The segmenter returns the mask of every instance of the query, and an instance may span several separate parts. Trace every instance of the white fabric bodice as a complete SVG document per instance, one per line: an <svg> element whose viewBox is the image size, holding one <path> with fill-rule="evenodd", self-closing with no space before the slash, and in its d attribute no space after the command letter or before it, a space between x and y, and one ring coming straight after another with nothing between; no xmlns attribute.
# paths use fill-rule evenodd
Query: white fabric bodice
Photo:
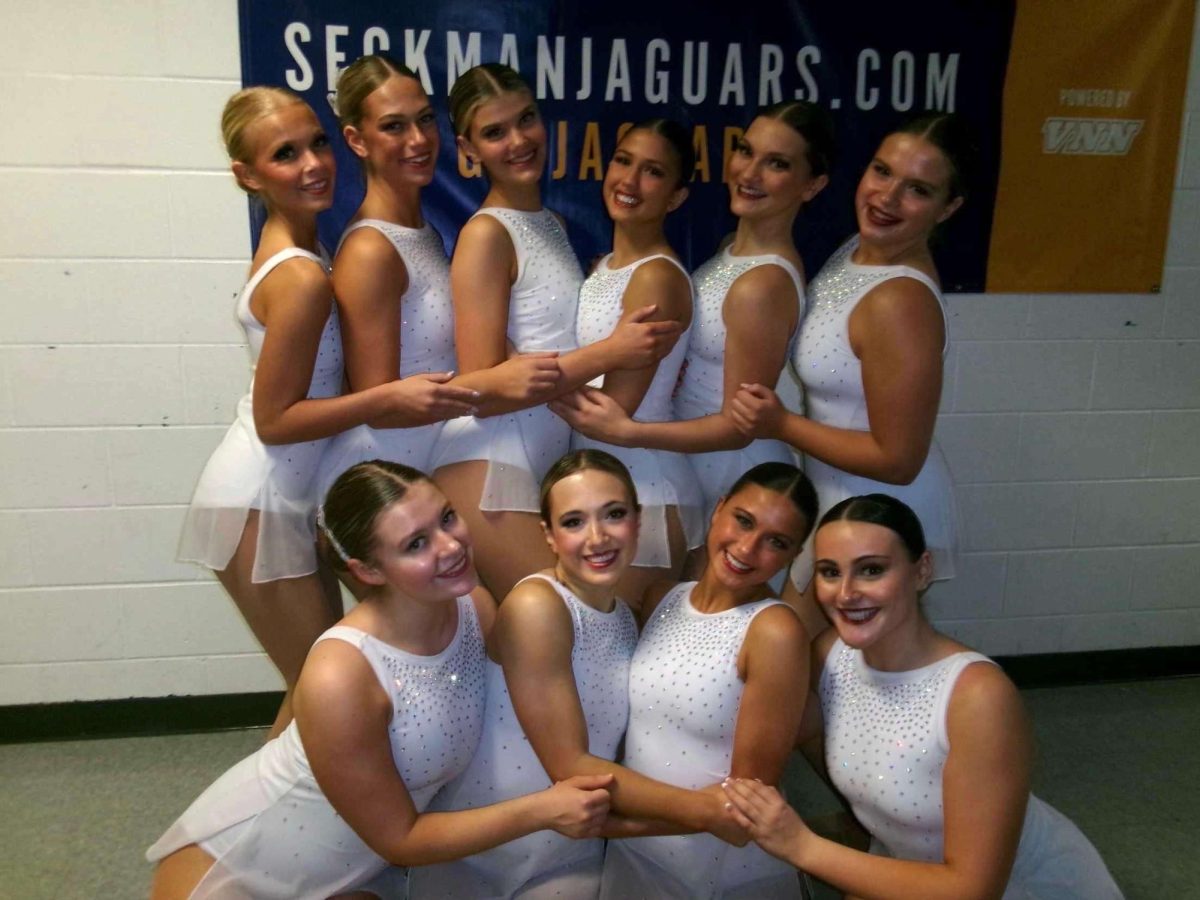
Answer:
<svg viewBox="0 0 1200 900"><path fill-rule="evenodd" d="M956 679L967 665L988 658L973 652L958 653L919 669L903 672L884 672L869 668L859 652L837 640L827 656L819 688L824 718L826 761L831 780L852 807L860 822L895 855L912 860L942 861L942 772L948 751L944 714Z"/></svg>
<svg viewBox="0 0 1200 900"><path fill-rule="evenodd" d="M819 684L825 735L825 760L832 783L850 804L857 819L872 835L872 852L894 858L939 863L944 861L943 772L950 748L945 717L957 678L974 662L994 663L979 653L964 650L913 671L883 672L867 666L861 653L837 639L828 653ZM1029 796L1019 844L1003 900L1103 900L1122 896L1093 846L1071 821L1037 796Z"/></svg>
<svg viewBox="0 0 1200 900"><path fill-rule="evenodd" d="M517 277L511 289L508 317L507 336L518 352L549 351L567 351L575 348L575 308L583 274L563 227L548 208L533 212L486 206L474 215L488 215L499 221L509 233L517 259Z"/></svg>
<svg viewBox="0 0 1200 900"><path fill-rule="evenodd" d="M725 299L733 283L746 272L763 265L776 265L783 269L793 281L798 302L797 328L804 316L805 298L803 278L790 261L776 254L735 256L727 246L702 265L693 276L696 300L692 332L689 340L686 362L675 399L676 416L680 419L692 419L714 414L721 410L724 396L724 367L727 332L723 314ZM795 329L789 337L789 349L796 334Z"/></svg>
<svg viewBox="0 0 1200 900"><path fill-rule="evenodd" d="M587 728L589 753L612 761L625 734L629 705L628 679L630 660L637 642L637 626L631 610L620 600L608 614L589 607L559 583L539 574L530 576L550 583L571 615L573 634L571 666ZM598 867L604 842L597 840L573 840L546 829L459 861L413 869L409 896L436 898L451 896L484 898L524 895L519 889L559 868L584 868L589 859ZM548 788L552 784L517 718L502 667L489 660L487 664L487 710L482 738L470 765L434 799L433 809L449 810L476 808ZM591 895L596 891L593 877Z"/></svg>
<svg viewBox="0 0 1200 900"><path fill-rule="evenodd" d="M677 585L662 600L643 630L630 670L630 721L626 743L626 764L640 772L688 788L698 788L720 781L729 773L733 749L733 737L744 684L737 673L737 658L751 621L758 612L781 601L765 600L710 615L696 611L689 600L695 582Z"/></svg>
<svg viewBox="0 0 1200 900"><path fill-rule="evenodd" d="M266 334L266 326L255 317L250 306L251 297L258 286L279 264L294 258L312 259L328 273L330 266L323 249L320 256L297 247L292 247L283 250L269 258L248 281L237 300L236 315L245 335L251 358L251 386L242 402L248 414L250 399L253 393L253 376ZM307 397L312 399L336 396L341 393L343 373L343 358L336 305L331 302L330 313L322 331Z"/></svg>
<svg viewBox="0 0 1200 900"><path fill-rule="evenodd" d="M403 890L403 875L373 851L330 804L313 775L295 721L280 735L218 777L146 853L155 862L190 844L198 844L216 860L191 895L198 900L238 897L319 900L370 884L373 891ZM424 811L438 788L462 771L472 756L482 728L485 695L484 640L471 598L457 598L458 624L451 642L437 655L419 656L388 645L353 627L334 626L317 639L345 641L360 650L393 705L393 716L387 728L392 757L418 812Z"/></svg>
<svg viewBox="0 0 1200 900"><path fill-rule="evenodd" d="M340 639L357 647L366 659L392 701L393 717L388 728L394 762L418 809L423 809L438 788L463 771L474 754L484 727L485 701L485 652L483 636L470 596L457 599L459 622L453 639L439 654L428 656L412 654L385 643L357 629L335 625L317 640Z"/></svg>
<svg viewBox="0 0 1200 900"><path fill-rule="evenodd" d="M455 369L454 322L449 283L449 266L441 236L427 223L419 228L412 228L377 219L363 219L348 227L343 237L360 228L371 228L381 233L393 246L403 262L407 272L408 286L400 302L400 378L428 372L445 372Z"/></svg>
<svg viewBox="0 0 1200 900"><path fill-rule="evenodd" d="M670 590L644 627L630 670L630 718L625 747L625 766L658 780L689 789L702 788L722 780L731 770L735 732L744 685L737 672L737 659L751 622L759 612L782 601L767 599L710 615L695 610L690 599L695 583L683 583ZM752 844L737 849L708 833L629 839L610 843L601 897L608 899L647 895L691 898L800 896L795 870Z"/></svg>
<svg viewBox="0 0 1200 900"><path fill-rule="evenodd" d="M624 311L622 299L634 272L644 264L657 259L668 260L687 276L686 270L676 260L662 254L648 256L615 270L608 265L613 255L608 254L597 265L595 270L586 280L580 290L576 326L576 334L579 346L586 346L608 337L616 327ZM687 354L692 327L690 323L668 355L659 361L655 374L632 418L641 421L668 421L674 419L671 399ZM592 386L599 386L603 380L603 376L594 382Z"/></svg>
<svg viewBox="0 0 1200 900"><path fill-rule="evenodd" d="M836 251L809 286L809 310L804 320L792 359L793 369L804 390L808 416L815 421L834 427L864 431L870 430L859 359L855 355L849 342L849 318L859 302L871 289L888 280L900 277L913 278L926 285L934 293L945 322L946 308L940 289L928 275L908 266L869 266L853 263L851 256L859 242L855 236Z"/></svg>

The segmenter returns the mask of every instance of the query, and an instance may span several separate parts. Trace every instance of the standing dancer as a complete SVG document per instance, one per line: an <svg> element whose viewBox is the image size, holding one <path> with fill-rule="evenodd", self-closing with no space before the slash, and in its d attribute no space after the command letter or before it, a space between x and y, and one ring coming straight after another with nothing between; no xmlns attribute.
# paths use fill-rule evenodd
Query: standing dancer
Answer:
<svg viewBox="0 0 1200 900"><path fill-rule="evenodd" d="M291 718L290 693L312 641L341 616L341 599L335 580L320 574L314 545L315 477L326 438L367 421L385 427L403 418L410 407L407 384L393 381L349 396L339 396L343 370L341 344L324 253L317 240L317 215L332 204L336 166L327 136L310 107L295 94L281 88L255 87L239 91L226 103L221 128L237 184L264 205L267 213L246 285L237 301L237 314L250 348L253 374L249 393L238 403L236 419L203 471L185 519L178 557L212 568L283 677L287 692L271 733L278 734Z"/></svg>

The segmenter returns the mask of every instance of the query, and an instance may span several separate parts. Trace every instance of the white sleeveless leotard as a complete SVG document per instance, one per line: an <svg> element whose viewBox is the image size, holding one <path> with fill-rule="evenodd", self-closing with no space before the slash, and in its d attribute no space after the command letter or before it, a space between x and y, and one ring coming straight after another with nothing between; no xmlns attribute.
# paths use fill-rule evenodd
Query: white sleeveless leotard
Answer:
<svg viewBox="0 0 1200 900"><path fill-rule="evenodd" d="M603 840L573 840L546 829L456 862L412 869L410 895L413 899L450 897L537 900L544 898L596 898L603 857ZM620 600L609 614L594 610L557 582L539 574L531 576L549 582L568 608L573 624L572 668L587 728L589 753L613 760L628 722L628 666L637 642L637 626L630 609ZM548 788L552 784L517 720L501 666L488 660L487 709L483 736L471 765L436 797L431 809L448 810L480 807Z"/></svg>
<svg viewBox="0 0 1200 900"><path fill-rule="evenodd" d="M826 763L832 783L850 804L858 821L872 834L872 853L908 860L943 863L943 772L949 751L946 714L953 687L965 667L991 659L974 652L960 652L914 671L884 672L869 668L860 652L838 640L832 645L818 685L824 718ZM1031 794L1010 881L1003 897L1007 900L1109 900L1122 896L1096 850L1073 823L1050 805Z"/></svg>
<svg viewBox="0 0 1200 900"><path fill-rule="evenodd" d="M571 440L573 449L592 448L607 451L625 464L633 478L642 510L637 556L632 565L669 568L672 564L666 524L666 507L676 507L690 549L703 543L706 521L702 514L703 497L696 483L696 476L685 454L663 450L619 447L574 433ZM610 254L601 260L580 290L576 332L579 346L586 346L608 337L612 333L623 313L622 298L636 268L652 260L665 259L687 274L676 260L661 254L645 257L619 269L609 268ZM690 324L669 354L659 361L654 377L632 418L641 421L659 422L673 420L672 398L687 351L691 328ZM602 377L592 383L596 388L604 382Z"/></svg>
<svg viewBox="0 0 1200 900"><path fill-rule="evenodd" d="M575 311L582 272L562 226L551 210L531 212L489 207L475 213L493 217L503 225L511 238L517 261L517 277L511 289L507 331L507 338L519 353L539 351L568 351L575 348ZM512 511L539 512L538 487L549 466L569 449L570 427L543 404L513 413L481 419L465 416L447 422L435 449L433 467L438 468L468 460L488 460L488 466L480 508L487 511Z"/></svg>
<svg viewBox="0 0 1200 900"><path fill-rule="evenodd" d="M872 289L891 278L906 277L918 280L933 292L945 319L945 306L940 289L930 277L909 266L870 266L855 264L850 257L859 242L855 236L835 252L809 286L809 311L804 320L792 361L795 375L803 386L809 419L835 428L870 431L859 360L849 344L848 320L860 300ZM911 507L920 519L934 563L934 580L953 578L958 537L956 508L951 475L935 439L921 470L912 483L905 485L888 484L848 473L808 456L804 467L817 492L821 515L846 497L881 492L896 497ZM803 589L811 578L813 569L812 534L791 569L791 577L798 588Z"/></svg>
<svg viewBox="0 0 1200 900"><path fill-rule="evenodd" d="M317 570L315 547L316 470L328 439L281 445L266 445L257 437L252 408L253 374L265 337L265 327L254 316L249 305L254 290L278 264L297 258L312 260L328 272L328 260L299 248L288 248L269 258L247 283L237 301L237 317L245 332L251 358L251 384L248 393L239 401L235 420L203 470L185 518L178 554L180 560L198 562L216 571L226 569L240 541L250 509L259 510L258 538L251 580L257 583L307 575ZM329 317L322 331L307 398L327 398L340 394L342 384L343 362L336 307L331 303Z"/></svg>
<svg viewBox="0 0 1200 900"><path fill-rule="evenodd" d="M408 287L401 299L398 326L400 337L400 379L422 373L444 373L455 369L454 325L449 286L449 267L441 237L428 223L420 228L412 228L377 219L363 219L349 226L342 239L359 228L373 228L389 240L404 263L408 277ZM442 422L412 428L376 429L362 425L344 432L332 439L322 458L318 480L318 498L323 498L338 475L355 464L368 460L381 459L405 464L423 472L430 472L433 449L443 427Z"/></svg>
<svg viewBox="0 0 1200 900"><path fill-rule="evenodd" d="M702 265L694 275L697 299L696 313L684 368L674 403L675 417L680 420L695 419L720 413L724 397L724 369L727 332L724 313L725 300L734 282L748 271L763 265L776 265L786 272L794 284L798 304L796 329L789 338L789 355L804 312L805 298L803 278L790 261L776 254L735 256L727 246ZM760 438L741 449L689 454L689 458L704 496L704 520L708 521L718 501L741 475L754 466L764 462L773 461L796 464L795 454L785 442Z"/></svg>
<svg viewBox="0 0 1200 900"><path fill-rule="evenodd" d="M693 790L719 782L730 773L735 732L744 684L737 673L737 659L753 617L779 600L763 600L711 615L696 611L690 599L695 583L683 583L670 590L644 627L630 670L630 717L623 764L654 779ZM628 900L632 898L668 898L686 900L705 898L800 898L800 884L794 868L770 856L753 843L738 849L708 833L615 840L608 845L601 894L602 900Z"/></svg>
<svg viewBox="0 0 1200 900"><path fill-rule="evenodd" d="M313 776L294 720L283 733L217 779L146 853L153 863L188 845L197 844L217 861L191 894L192 900L252 897L258 900L320 900L364 886L384 897L403 896L403 874L371 850L332 807ZM335 625L317 640L343 640L361 651L392 702L394 713L387 732L393 758L419 812L425 809L436 790L467 767L483 729L485 688L484 641L470 596L457 599L458 623L454 637L443 651L431 656L414 655L387 644L355 628Z"/></svg>

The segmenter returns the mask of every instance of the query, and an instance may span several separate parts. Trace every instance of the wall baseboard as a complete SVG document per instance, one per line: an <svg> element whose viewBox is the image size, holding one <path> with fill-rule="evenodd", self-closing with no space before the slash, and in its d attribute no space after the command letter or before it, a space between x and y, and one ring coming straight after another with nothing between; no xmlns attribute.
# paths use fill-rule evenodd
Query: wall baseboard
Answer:
<svg viewBox="0 0 1200 900"><path fill-rule="evenodd" d="M129 737L264 727L273 721L283 697L283 692L252 693L141 698L0 706L0 743ZM1030 689L1200 675L1200 645L1180 647L1148 648L995 657L1019 688Z"/></svg>

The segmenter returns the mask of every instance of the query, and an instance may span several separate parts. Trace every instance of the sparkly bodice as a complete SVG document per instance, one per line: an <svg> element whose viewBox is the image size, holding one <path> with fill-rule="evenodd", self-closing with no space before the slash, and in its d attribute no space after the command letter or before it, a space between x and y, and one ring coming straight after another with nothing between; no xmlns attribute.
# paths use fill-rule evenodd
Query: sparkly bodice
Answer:
<svg viewBox="0 0 1200 900"><path fill-rule="evenodd" d="M623 601L617 600L614 610L605 613L588 606L562 584L540 575L534 575L550 584L563 601L572 619L574 643L571 656L572 668L588 731L590 753L612 760L626 731L629 709L629 672L631 659L638 641L638 629L633 613Z"/></svg>
<svg viewBox="0 0 1200 900"><path fill-rule="evenodd" d="M415 655L387 644L359 630L341 625L328 630L317 640L340 639L359 648L392 701L393 717L388 728L394 763L419 809L423 809L435 791L466 768L474 753L482 732L485 707L485 648L482 634L470 596L457 598L459 622L454 636L444 650L432 656Z"/></svg>
<svg viewBox="0 0 1200 900"><path fill-rule="evenodd" d="M754 615L780 601L767 599L710 615L696 611L689 600L696 583L683 583L672 589L661 601L644 628L630 669L630 720L626 740L626 765L638 771L682 787L699 788L720 780L728 774L732 760L734 734L744 685L737 672L737 658Z"/></svg>
<svg viewBox="0 0 1200 900"><path fill-rule="evenodd" d="M836 251L809 286L809 305L792 358L793 369L804 389L807 414L815 421L835 427L864 431L870 430L861 375L861 364L850 346L848 326L850 316L860 300L873 288L892 278L907 277L920 281L933 291L945 318L944 300L936 283L922 272L907 266L867 266L854 263L851 256L859 241L855 236Z"/></svg>
<svg viewBox="0 0 1200 900"><path fill-rule="evenodd" d="M503 224L511 238L517 260L517 278L511 288L507 332L508 339L519 352L556 350L567 351L575 348L575 309L583 274L562 226L553 213L546 209L533 212L486 206L475 214L492 216Z"/></svg>
<svg viewBox="0 0 1200 900"><path fill-rule="evenodd" d="M308 259L319 264L328 274L330 262L322 247L320 256L295 246L281 251L268 259L248 281L237 300L236 315L244 331L251 357L251 372L255 370L265 338L266 328L252 313L250 303L254 291L270 272L283 262L296 258ZM343 377L343 357L336 305L331 302L329 315L321 334L307 398L326 398L340 395Z"/></svg>
<svg viewBox="0 0 1200 900"><path fill-rule="evenodd" d="M427 222L422 228L412 228L377 219L363 219L349 226L342 238L355 230L368 227L379 231L393 246L403 262L407 273L408 287L401 299L400 312L400 378L427 372L443 372L455 369L454 324L449 282L449 266L441 236Z"/></svg>
<svg viewBox="0 0 1200 900"><path fill-rule="evenodd" d="M799 308L796 323L802 320L804 313L804 281L790 261L776 254L735 256L727 246L702 265L694 274L696 306L685 366L675 400L676 416L681 419L698 418L720 412L724 396L724 361L727 330L724 319L725 299L733 283L745 273L762 265L777 265L784 269L794 282ZM794 332L789 338L789 356L794 336Z"/></svg>
<svg viewBox="0 0 1200 900"><path fill-rule="evenodd" d="M819 688L824 720L826 764L832 783L851 805L856 817L891 854L906 859L942 861L943 846L942 774L949 749L945 720L950 694L959 675L971 663L990 660L975 652L960 652L922 668L904 672L885 672L871 669L860 653L837 640L827 656Z"/></svg>
<svg viewBox="0 0 1200 900"><path fill-rule="evenodd" d="M580 289L576 328L578 346L586 346L608 337L614 330L623 312L623 296L634 273L641 265L656 259L667 259L687 275L686 270L675 260L662 254L650 255L618 269L610 268L608 264L611 258L609 253L599 264ZM632 418L642 421L668 421L674 418L671 399L684 361L687 355L691 329L690 324L667 356L659 361L655 374ZM594 384L598 385L603 379L598 379Z"/></svg>

